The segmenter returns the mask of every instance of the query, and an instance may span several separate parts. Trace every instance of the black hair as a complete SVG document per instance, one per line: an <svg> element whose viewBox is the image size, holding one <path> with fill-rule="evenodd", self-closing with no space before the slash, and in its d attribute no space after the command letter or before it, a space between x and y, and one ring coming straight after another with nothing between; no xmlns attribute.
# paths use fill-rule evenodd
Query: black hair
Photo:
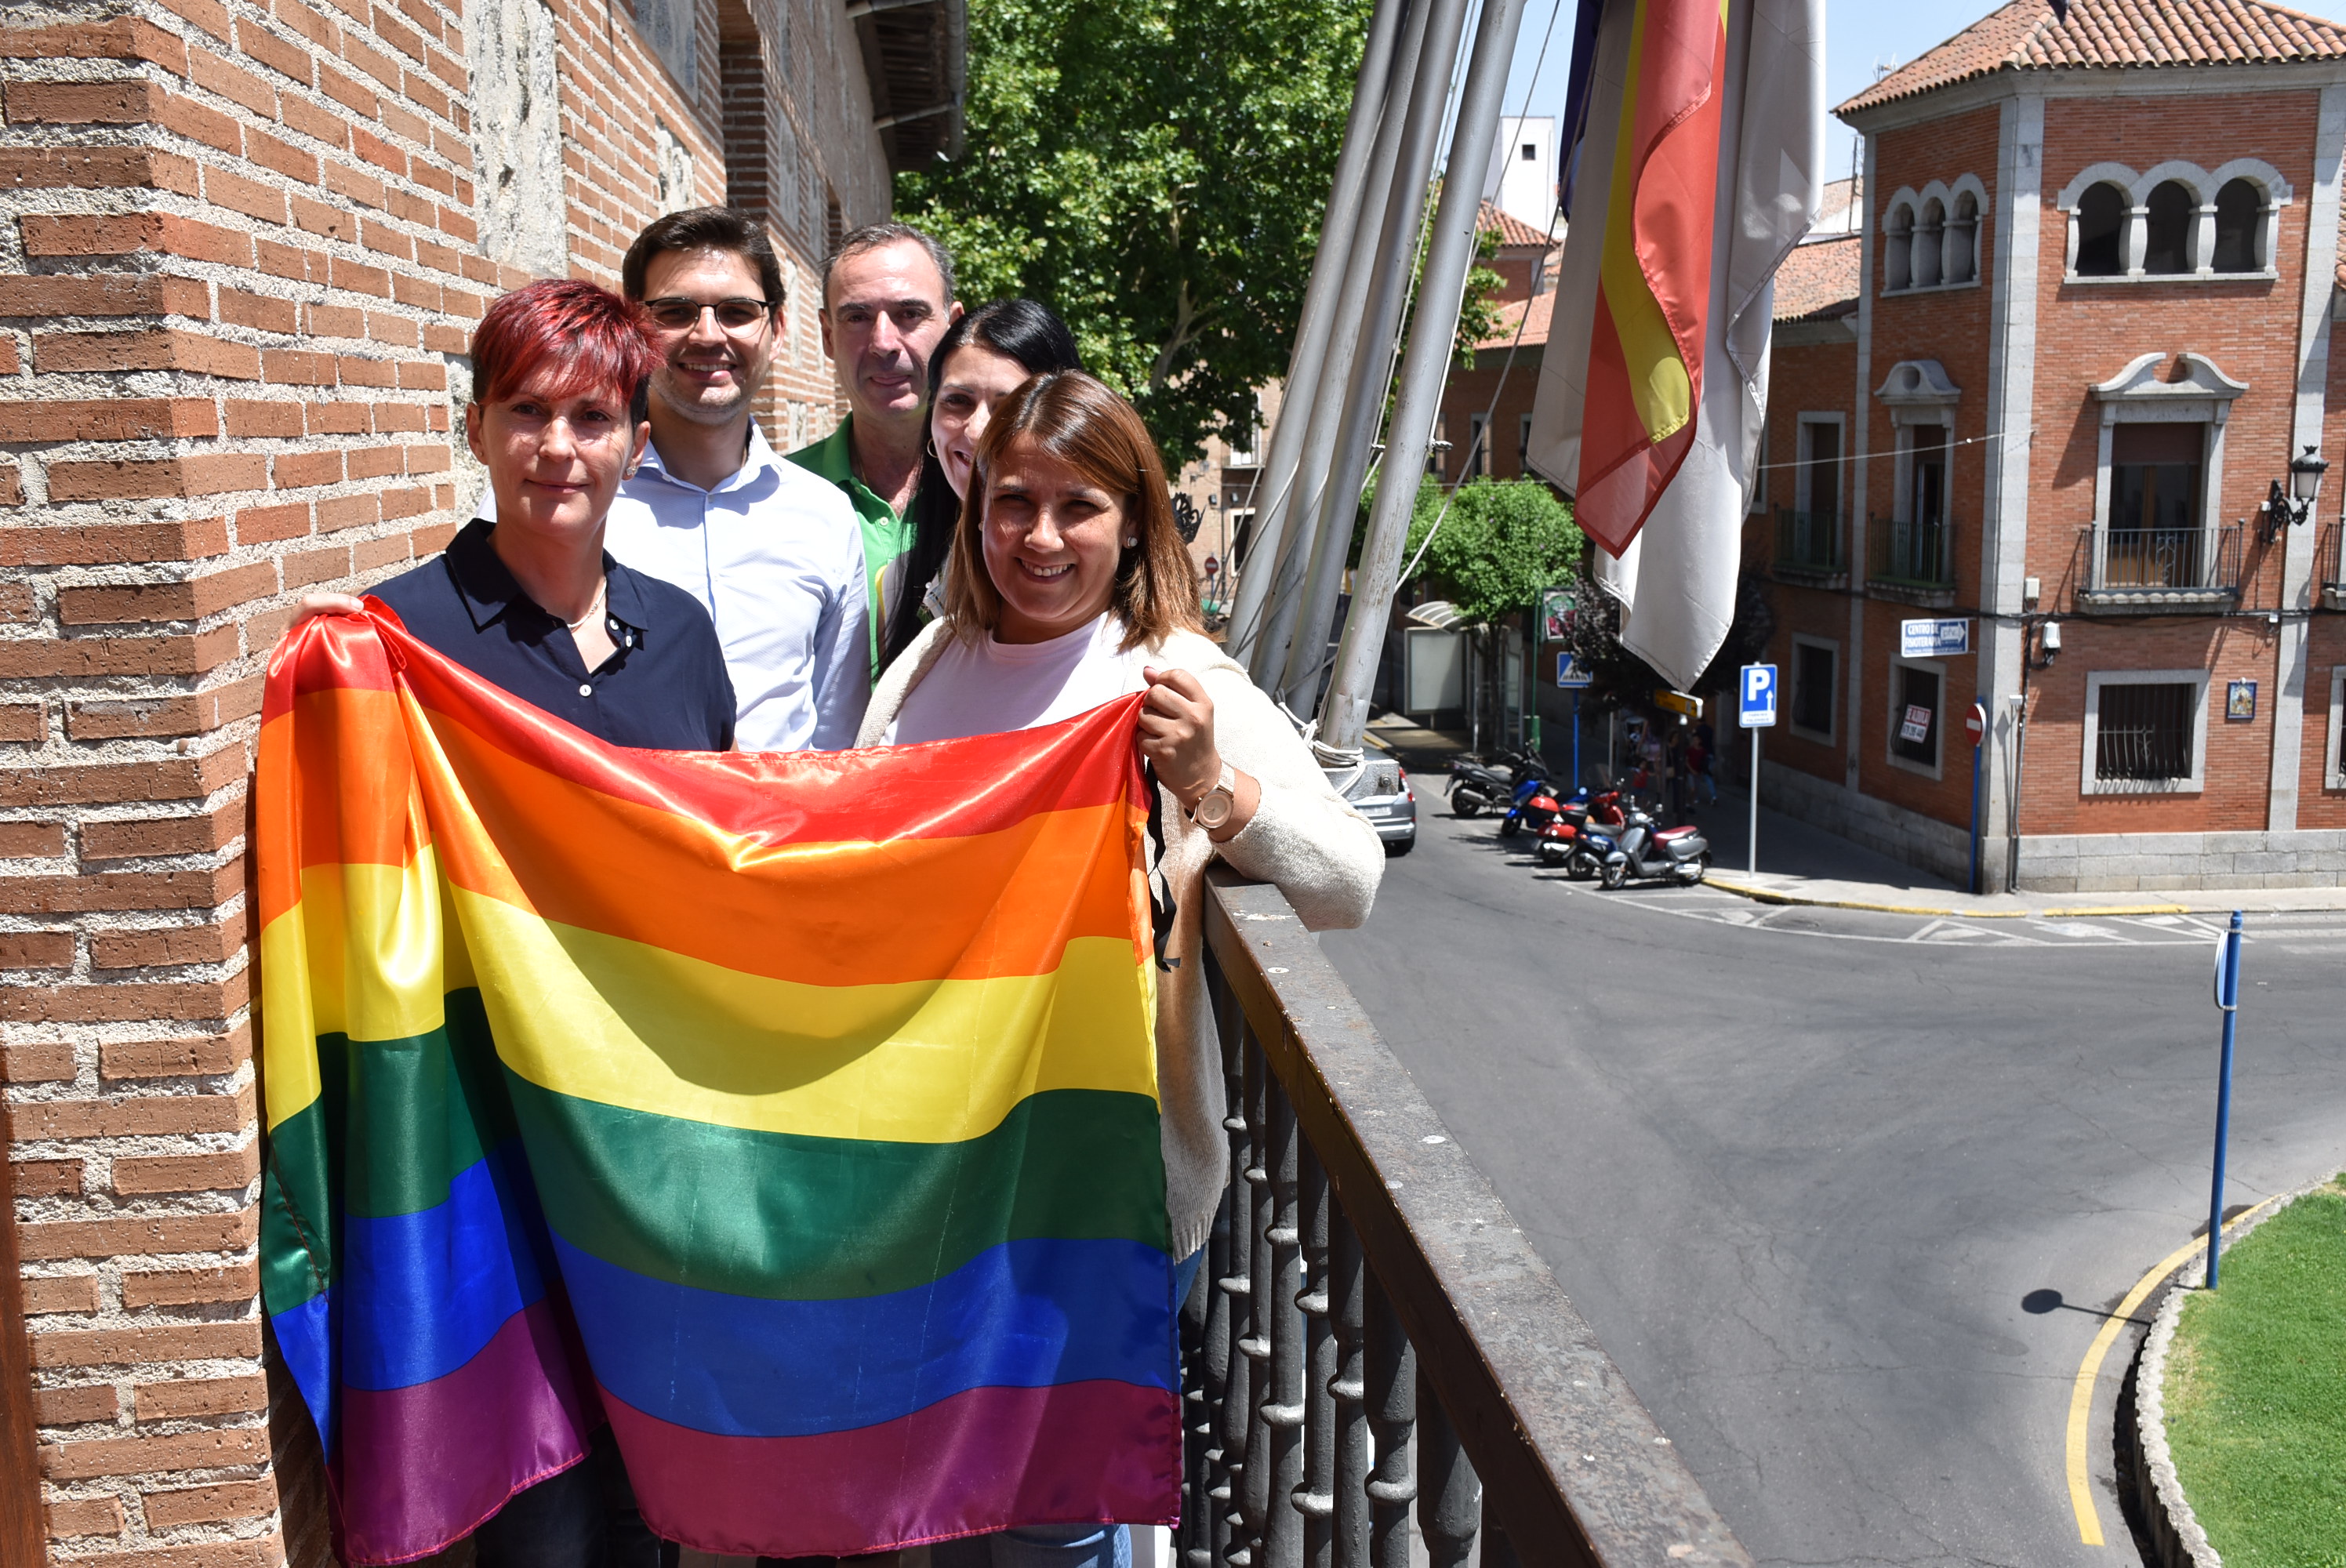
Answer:
<svg viewBox="0 0 2346 1568"><path fill-rule="evenodd" d="M950 326L932 353L929 370L929 405L933 410L950 359L970 341L1016 361L1031 376L1083 368L1072 332L1059 316L1045 305L1026 298L988 301L965 313ZM881 657L883 667L913 642L923 626L922 601L926 586L946 565L962 506L944 472L939 455L932 450L925 458L922 481L913 504L914 536L903 559L897 598L883 629Z"/></svg>
<svg viewBox="0 0 2346 1568"><path fill-rule="evenodd" d="M785 303L786 291L781 269L762 219L737 209L724 207L700 207L670 213L654 220L639 233L626 254L622 266L622 293L630 302L643 303L648 266L656 257L670 252L711 249L738 255L750 263L770 311L779 311Z"/></svg>

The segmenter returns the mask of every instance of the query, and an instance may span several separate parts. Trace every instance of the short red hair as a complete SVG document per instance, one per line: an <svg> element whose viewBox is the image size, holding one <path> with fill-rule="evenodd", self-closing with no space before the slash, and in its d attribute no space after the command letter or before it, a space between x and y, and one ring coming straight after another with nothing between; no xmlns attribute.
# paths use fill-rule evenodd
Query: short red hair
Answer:
<svg viewBox="0 0 2346 1568"><path fill-rule="evenodd" d="M474 401L487 403L511 394L517 387L551 368L558 378L546 394L563 398L604 386L616 390L631 406L637 404L659 357L638 309L615 293L586 281L546 279L508 293L491 303L469 344L474 376Z"/></svg>

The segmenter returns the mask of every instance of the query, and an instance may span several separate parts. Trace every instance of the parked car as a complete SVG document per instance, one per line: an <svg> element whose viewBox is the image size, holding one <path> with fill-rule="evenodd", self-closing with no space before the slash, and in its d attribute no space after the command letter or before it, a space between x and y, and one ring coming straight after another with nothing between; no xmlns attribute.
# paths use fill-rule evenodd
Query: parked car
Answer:
<svg viewBox="0 0 2346 1568"><path fill-rule="evenodd" d="M1404 768L1372 734L1364 738L1363 766L1344 791L1345 797L1375 828L1390 857L1405 854L1413 847L1417 833L1417 801Z"/></svg>

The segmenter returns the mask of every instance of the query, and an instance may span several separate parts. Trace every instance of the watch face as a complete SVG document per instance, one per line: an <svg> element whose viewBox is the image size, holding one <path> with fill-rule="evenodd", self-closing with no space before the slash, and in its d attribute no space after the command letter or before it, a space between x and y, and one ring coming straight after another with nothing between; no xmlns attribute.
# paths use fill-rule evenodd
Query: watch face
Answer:
<svg viewBox="0 0 2346 1568"><path fill-rule="evenodd" d="M1209 830L1219 828L1229 820L1234 806L1234 799L1229 793L1219 788L1200 800L1194 814L1194 820L1200 826Z"/></svg>

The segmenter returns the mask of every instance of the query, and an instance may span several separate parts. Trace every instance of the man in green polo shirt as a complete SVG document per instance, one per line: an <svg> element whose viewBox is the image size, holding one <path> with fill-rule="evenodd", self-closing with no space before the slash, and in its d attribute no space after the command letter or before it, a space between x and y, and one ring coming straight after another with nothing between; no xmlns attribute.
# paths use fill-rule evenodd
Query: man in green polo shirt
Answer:
<svg viewBox="0 0 2346 1568"><path fill-rule="evenodd" d="M824 260L820 322L823 348L832 361L850 411L831 435L790 454L792 461L844 490L859 519L870 585L875 675L887 618L902 593L920 593L924 585L903 584L901 560L913 541L915 503L922 484L928 436L929 360L943 334L964 310L954 295L953 258L940 242L910 225L890 222L865 226L849 232Z"/></svg>

